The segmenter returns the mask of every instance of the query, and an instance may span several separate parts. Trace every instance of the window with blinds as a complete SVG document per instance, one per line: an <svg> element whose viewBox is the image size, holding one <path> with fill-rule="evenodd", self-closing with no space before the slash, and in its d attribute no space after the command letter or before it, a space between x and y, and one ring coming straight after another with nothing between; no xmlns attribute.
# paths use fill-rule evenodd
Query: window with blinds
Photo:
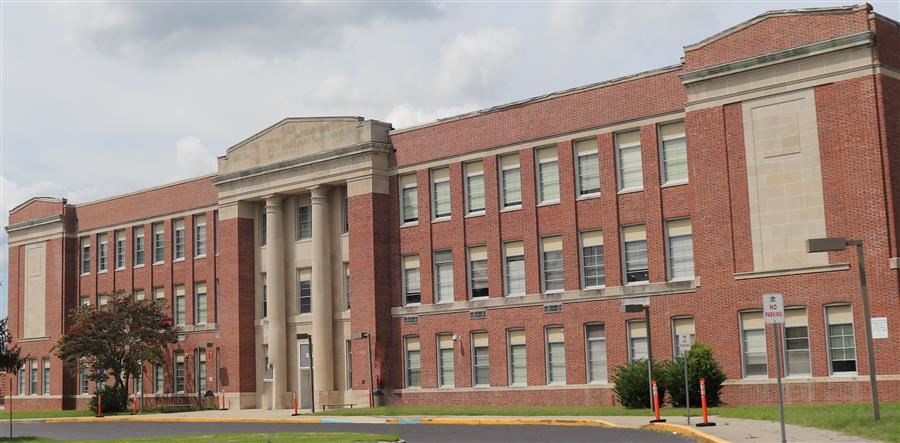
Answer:
<svg viewBox="0 0 900 443"><path fill-rule="evenodd" d="M628 327L629 353L630 362L634 362L639 360L648 358L647 326L645 320L632 320L627 323Z"/></svg>
<svg viewBox="0 0 900 443"><path fill-rule="evenodd" d="M207 297L207 288L206 283L196 283L194 291L194 324L201 325L207 323L208 310Z"/></svg>
<svg viewBox="0 0 900 443"><path fill-rule="evenodd" d="M451 250L445 251L438 251L434 253L434 271L435 299L435 303L449 303L453 301L453 260Z"/></svg>
<svg viewBox="0 0 900 443"><path fill-rule="evenodd" d="M508 208L520 206L522 201L521 190L521 178L519 158L517 154L502 156L499 161L500 167L500 184L501 208Z"/></svg>
<svg viewBox="0 0 900 443"><path fill-rule="evenodd" d="M482 298L489 297L488 271L487 250L485 246L469 247L469 256L470 298Z"/></svg>
<svg viewBox="0 0 900 443"><path fill-rule="evenodd" d="M690 279L694 279L694 265L693 252L692 229L690 219L679 219L666 222L667 238L667 256L669 280L673 281Z"/></svg>
<svg viewBox="0 0 900 443"><path fill-rule="evenodd" d="M524 246L522 241L511 241L504 244L504 271L506 296L525 295L525 277L524 254Z"/></svg>
<svg viewBox="0 0 900 443"><path fill-rule="evenodd" d="M437 336L438 348L438 387L453 387L455 384L455 363L454 342L452 334L440 334Z"/></svg>
<svg viewBox="0 0 900 443"><path fill-rule="evenodd" d="M186 323L186 310L185 289L183 285L179 285L174 287L174 304L173 306L175 322L177 326L184 326Z"/></svg>
<svg viewBox="0 0 900 443"><path fill-rule="evenodd" d="M490 386L489 371L489 359L488 336L487 332L476 332L471 334L472 348L472 364L473 386Z"/></svg>
<svg viewBox="0 0 900 443"><path fill-rule="evenodd" d="M403 279L404 301L404 305L415 305L421 303L420 272L419 257L417 255L403 257Z"/></svg>
<svg viewBox="0 0 900 443"><path fill-rule="evenodd" d="M582 265L582 288L596 288L605 286L605 259L603 237L602 231L595 231L583 232L581 235L581 241L582 247L581 251Z"/></svg>
<svg viewBox="0 0 900 443"><path fill-rule="evenodd" d="M526 337L524 329L514 329L508 331L508 360L509 386L527 386L527 369L526 346Z"/></svg>
<svg viewBox="0 0 900 443"><path fill-rule="evenodd" d="M684 122L678 122L659 126L660 150L661 154L662 168L661 178L663 184L679 183L688 181L688 171L685 130Z"/></svg>
<svg viewBox="0 0 900 443"><path fill-rule="evenodd" d="M691 346L695 343L695 323L693 317L681 317L672 319L673 341L673 355L677 357L681 356L690 351ZM687 346L681 346L679 337L683 335L689 336L689 340Z"/></svg>
<svg viewBox="0 0 900 443"><path fill-rule="evenodd" d="M624 246L623 250L626 279L626 284L642 283L649 281L648 268L648 255L646 237L646 228L644 224L622 227L623 235L623 242Z"/></svg>
<svg viewBox="0 0 900 443"><path fill-rule="evenodd" d="M421 372L420 349L419 336L410 336L405 338L405 352L406 374L406 388L416 388L421 387Z"/></svg>
<svg viewBox="0 0 900 443"><path fill-rule="evenodd" d="M785 308L784 340L785 344L786 376L811 376L810 350L808 332L808 321L806 308Z"/></svg>
<svg viewBox="0 0 900 443"><path fill-rule="evenodd" d="M178 219L173 222L174 231L173 242L173 260L183 259L185 256L185 228L183 219Z"/></svg>
<svg viewBox="0 0 900 443"><path fill-rule="evenodd" d="M561 236L554 236L541 238L542 266L542 286L544 292L562 291L564 287L563 257Z"/></svg>
<svg viewBox="0 0 900 443"><path fill-rule="evenodd" d="M605 331L605 326L602 324L589 324L585 326L587 367L589 383L606 383L608 379L607 360L607 353Z"/></svg>
<svg viewBox="0 0 900 443"><path fill-rule="evenodd" d="M402 224L418 222L418 202L417 179L415 174L400 176L399 182L401 197L401 210Z"/></svg>
<svg viewBox="0 0 900 443"><path fill-rule="evenodd" d="M835 305L826 307L826 317L828 338L829 360L830 374L855 374L857 370L855 347L855 337L851 305Z"/></svg>
<svg viewBox="0 0 900 443"><path fill-rule="evenodd" d="M549 147L536 150L536 154L538 190L538 203L549 203L558 202L560 197L558 165L557 152L555 147Z"/></svg>
<svg viewBox="0 0 900 443"><path fill-rule="evenodd" d="M618 183L619 191L626 191L639 190L643 188L642 167L640 136L640 131L631 131L631 132L616 134L616 146L618 169Z"/></svg>
<svg viewBox="0 0 900 443"><path fill-rule="evenodd" d="M742 312L740 315L741 326L743 373L744 377L768 377L766 342L765 325L761 311L754 311L752 312Z"/></svg>
<svg viewBox="0 0 900 443"><path fill-rule="evenodd" d="M591 139L574 142L576 182L576 190L579 196L584 196L600 193L600 176L597 140L593 138Z"/></svg>
<svg viewBox="0 0 900 443"><path fill-rule="evenodd" d="M484 177L483 162L479 161L465 164L466 184L466 214L474 214L483 213L485 209L485 200Z"/></svg>
<svg viewBox="0 0 900 443"><path fill-rule="evenodd" d="M440 169L435 169L431 171L432 190L432 219L438 219L451 216L450 182L449 173L449 168L442 168Z"/></svg>
<svg viewBox="0 0 900 443"><path fill-rule="evenodd" d="M145 241L144 226L133 227L134 267L145 265Z"/></svg>
<svg viewBox="0 0 900 443"><path fill-rule="evenodd" d="M164 260L165 249L164 226L162 223L156 223L152 225L153 235L153 260L154 264L163 262Z"/></svg>
<svg viewBox="0 0 900 443"><path fill-rule="evenodd" d="M206 215L196 215L193 220L194 222L194 256L201 257L205 256L207 252L207 232Z"/></svg>
<svg viewBox="0 0 900 443"><path fill-rule="evenodd" d="M115 233L115 267L117 270L124 269L126 265L125 260L126 255L125 254L126 245L125 232L124 230L117 230Z"/></svg>
<svg viewBox="0 0 900 443"><path fill-rule="evenodd" d="M552 326L545 328L547 363L547 384L566 384L566 379L565 343L563 326Z"/></svg>
<svg viewBox="0 0 900 443"><path fill-rule="evenodd" d="M309 202L308 197L304 196L301 200L298 206L297 237L298 240L306 240L311 239L312 235L311 206Z"/></svg>
<svg viewBox="0 0 900 443"><path fill-rule="evenodd" d="M107 234L100 234L98 237L98 272L104 272L108 270L108 247Z"/></svg>
<svg viewBox="0 0 900 443"><path fill-rule="evenodd" d="M306 268L297 270L298 311L301 314L311 313L311 268Z"/></svg>

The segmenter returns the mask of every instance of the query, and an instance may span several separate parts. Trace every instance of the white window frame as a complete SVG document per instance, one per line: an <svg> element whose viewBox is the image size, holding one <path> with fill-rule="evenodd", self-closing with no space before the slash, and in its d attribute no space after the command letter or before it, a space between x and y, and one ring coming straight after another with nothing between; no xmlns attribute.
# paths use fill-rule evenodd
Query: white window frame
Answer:
<svg viewBox="0 0 900 443"><path fill-rule="evenodd" d="M490 338L487 331L480 330L482 331L474 331L470 333L471 351L471 365L472 387L490 387ZM475 336L483 334L488 339L487 352L487 360L488 378L487 383L478 383L476 355Z"/></svg>
<svg viewBox="0 0 900 443"><path fill-rule="evenodd" d="M202 258L207 256L208 243L207 240L207 226L205 214L198 214L193 217L194 230L193 243L194 258Z"/></svg>
<svg viewBox="0 0 900 443"><path fill-rule="evenodd" d="M640 129L631 130L620 132L615 134L615 150L616 164L617 188L619 193L623 193L640 191L644 189L642 147L640 139ZM622 158L622 151L626 149L637 148L641 160L640 165L641 186L625 186L625 180L624 169ZM624 135L633 133L636 132L638 138L637 145L633 142L629 142L621 144L619 140Z"/></svg>
<svg viewBox="0 0 900 443"><path fill-rule="evenodd" d="M679 339L678 335L676 331L676 322L680 320L685 320L690 319L692 323L695 332L691 334L692 338L689 347L696 343L696 319L692 316L676 316L672 318L670 324L671 330L673 350L673 357L679 357L682 355L678 352L679 350Z"/></svg>
<svg viewBox="0 0 900 443"><path fill-rule="evenodd" d="M581 284L581 288L586 289L602 289L606 287L606 256L604 230L596 230L584 231L579 233L579 264ZM585 247L596 247L599 246L603 250L603 262L600 267L603 269L603 279L604 283L600 285L587 285L585 261ZM585 246L584 238L586 234L591 234L597 232L599 232L601 236L601 245Z"/></svg>
<svg viewBox="0 0 900 443"><path fill-rule="evenodd" d="M500 202L501 211L508 211L522 208L522 188L521 167L519 154L515 153L498 157L499 178L498 182ZM505 179L507 173L512 173L514 170L518 176L518 182L519 198L518 202L509 203L506 196ZM504 159L510 158L515 160L515 166L509 165L504 166Z"/></svg>
<svg viewBox="0 0 900 443"><path fill-rule="evenodd" d="M766 361L766 374L762 375L748 375L747 367L745 343L745 330L743 324L743 315L758 313L762 316L762 311L758 310L746 310L738 312L738 323L741 358L741 370L742 378L747 379L764 379L769 377L768 356L768 344L766 327L764 322L762 329L753 329L753 331L761 330L763 333L763 344L765 345Z"/></svg>
<svg viewBox="0 0 900 443"><path fill-rule="evenodd" d="M508 385L516 387L519 386L527 386L528 382L527 347L527 335L524 328L511 328L507 330L507 363ZM525 353L525 382L514 382L513 377L515 372L513 362L513 346L521 346ZM511 333L521 331L525 336L526 344L514 345L511 342Z"/></svg>
<svg viewBox="0 0 900 443"><path fill-rule="evenodd" d="M490 297L490 293L489 262L487 256L487 247L484 245L480 246L467 247L467 277L468 295L470 300L482 300ZM474 262L472 258L473 249L477 249L483 247L485 255L485 269L488 295L475 297L474 293L474 276L473 272Z"/></svg>
<svg viewBox="0 0 900 443"><path fill-rule="evenodd" d="M455 345L456 341L453 338L453 333L440 333L436 335L437 363L437 384L438 388L454 388L455 386L456 364ZM449 349L442 347L441 341L442 337L450 337L451 344L450 353L452 356L451 365L452 363L452 379L448 382L444 378L444 365L443 352Z"/></svg>
<svg viewBox="0 0 900 443"><path fill-rule="evenodd" d="M601 181L599 149L597 143L597 138L584 139L573 142L573 152L574 164L573 170L575 176L576 198L587 198L597 196L601 194ZM596 191L588 192L583 192L581 181L581 167L582 157L587 157L590 156L596 156L597 168L596 172L598 183L598 187ZM590 143L593 145L593 149L590 153L586 154L579 152L579 145Z"/></svg>
<svg viewBox="0 0 900 443"><path fill-rule="evenodd" d="M194 325L203 325L207 324L207 321L209 310L208 288L205 282L200 282L194 284ZM205 314L201 313L200 306L201 299L203 301Z"/></svg>
<svg viewBox="0 0 900 443"><path fill-rule="evenodd" d="M625 286L649 285L650 279L649 271L650 257L649 245L647 237L647 224L634 224L632 225L625 225L620 228L621 241L620 256L623 281ZM644 240L633 240L636 241L644 241L646 250L647 268L647 279L633 282L628 282L628 272L627 251L626 246L628 242L625 237L626 228L637 227L643 227L644 235Z"/></svg>
<svg viewBox="0 0 900 443"><path fill-rule="evenodd" d="M804 306L790 306L785 308L785 323L782 332L783 365L785 377L798 378L807 378L812 376L812 349L810 339L810 334L808 309ZM787 347L788 339L787 334L788 324L787 326L788 317L787 315L789 311L796 311L803 310L806 321L807 358L810 369L809 373L793 374L791 373L788 366L789 360L789 351ZM798 327L800 326L790 326L790 328Z"/></svg>
<svg viewBox="0 0 900 443"><path fill-rule="evenodd" d="M657 125L658 143L658 156L660 165L660 181L662 186L672 186L681 184L685 184L689 182L689 169L685 178L672 180L668 178L669 173L667 167L665 149L665 142L681 139L684 139L685 160L686 168L689 168L687 154L686 130L683 120L659 124ZM679 124L682 126L681 136L665 137L663 128L669 126Z"/></svg>
<svg viewBox="0 0 900 443"><path fill-rule="evenodd" d="M647 336L641 337L633 337L631 330L631 324L643 323L646 331L647 325L647 321L643 317L638 319L633 319L626 321L626 330L628 353L628 362L634 362L643 359L645 359L649 356L650 352L649 346L650 344ZM643 339L646 347L647 347L647 356L640 358L635 357L633 339Z"/></svg>
<svg viewBox="0 0 900 443"><path fill-rule="evenodd" d="M153 246L152 253L152 265L161 264L165 262L165 227L162 222L151 224Z"/></svg>
<svg viewBox="0 0 900 443"><path fill-rule="evenodd" d="M433 303L437 304L452 303L454 300L454 283L453 279L454 267L452 250L448 249L444 250L434 251L432 254L433 284L434 288L433 290L434 298ZM447 299L442 299L442 294L440 289L441 279L439 265L450 265L450 293ZM449 261L438 261L438 254L445 254L449 254Z"/></svg>
<svg viewBox="0 0 900 443"><path fill-rule="evenodd" d="M412 174L401 175L398 180L399 193L400 219L401 226L409 226L418 224L419 219L418 190L417 173L410 173ZM410 210L415 214L415 219L406 220L405 217L405 193L412 190L415 191L416 197L414 200L414 208L410 206Z"/></svg>
<svg viewBox="0 0 900 443"><path fill-rule="evenodd" d="M143 267L146 262L146 238L144 230L144 226L137 226L133 228L133 246L134 250L133 259L134 263L133 268Z"/></svg>
<svg viewBox="0 0 900 443"><path fill-rule="evenodd" d="M551 235L540 238L540 267L541 289L543 294L558 293L565 292L565 271L564 248L562 244L559 249L560 259L562 261L561 272L563 273L562 288L556 289L547 289L546 275L545 240L556 237L562 243L562 235Z"/></svg>
<svg viewBox="0 0 900 443"><path fill-rule="evenodd" d="M855 321L852 304L848 303L834 303L823 306L823 317L825 324L825 331L827 358L828 376L839 377L858 376L859 364L857 340L857 336L855 328ZM831 325L828 319L828 308L840 307L847 306L850 308L851 322L851 329L854 333L853 339L854 343L854 355L856 371L834 371L832 364L832 352L830 328ZM843 325L848 323L839 323L838 325Z"/></svg>
<svg viewBox="0 0 900 443"><path fill-rule="evenodd" d="M449 167L443 167L430 170L431 206L431 212L432 222L450 220L452 216L452 186ZM438 184L443 184L446 183L447 191L447 199L450 206L448 214L438 214L438 201L437 197L438 191ZM441 171L446 171L446 178L440 177L436 177L437 172L442 174Z"/></svg>
<svg viewBox="0 0 900 443"><path fill-rule="evenodd" d="M555 204L560 202L561 192L561 184L559 166L559 158L557 146L545 146L534 150L535 162L535 173L537 202L538 206L549 205ZM544 175L543 166L551 163L556 163L556 191L557 197L548 199L544 194L543 184L544 182ZM541 161L541 153L550 151L554 151L553 160Z"/></svg>
<svg viewBox="0 0 900 443"><path fill-rule="evenodd" d="M408 335L403 337L404 355L404 387L407 389L421 389L422 381L422 372L421 359L422 355L421 350L421 338L417 335ZM419 382L417 385L411 385L410 381L413 368L411 367L410 352L418 352L419 360L419 365L417 369L418 370ZM419 349L412 351L409 349L410 339L415 338L418 342Z"/></svg>
<svg viewBox="0 0 900 443"><path fill-rule="evenodd" d="M297 241L306 241L312 239L312 207L309 201L298 203L297 218ZM308 231L304 229L304 225L308 225Z"/></svg>
<svg viewBox="0 0 900 443"><path fill-rule="evenodd" d="M465 187L464 191L465 197L465 212L467 216L474 216L483 215L485 212L487 201L485 182L484 165L482 160L465 163L463 168L465 176ZM472 208L472 180L480 177L482 190L481 193L481 208Z"/></svg>
<svg viewBox="0 0 900 443"><path fill-rule="evenodd" d="M524 250L524 241L520 240L513 240L511 241L507 241L503 243L503 271L504 279L503 283L504 289L504 297L517 297L526 295L527 291L526 284L525 257ZM512 293L510 290L510 269L508 260L510 257L508 254L508 245L511 243L522 243L522 255L514 255L511 257L521 257L522 267L523 267L522 278L522 293Z"/></svg>
<svg viewBox="0 0 900 443"><path fill-rule="evenodd" d="M97 274L108 272L108 261L109 257L108 250L108 241L107 234L103 233L98 235L97 266Z"/></svg>
<svg viewBox="0 0 900 443"><path fill-rule="evenodd" d="M665 257L668 281L673 282L694 280L696 277L696 264L694 259L693 238L693 226L690 218L679 218L666 220L664 232L665 234ZM675 235L676 238L690 236L691 240L691 260L693 272L691 276L677 277L673 277L674 273L674 259L672 255L671 240L672 236L670 232L672 224L685 221L686 220L691 231L690 234ZM648 250L648 269L649 267L649 248Z"/></svg>
<svg viewBox="0 0 900 443"><path fill-rule="evenodd" d="M90 236L85 236L80 238L80 250L79 248L80 257L81 275L89 275L91 271L91 240Z"/></svg>
<svg viewBox="0 0 900 443"><path fill-rule="evenodd" d="M567 385L567 369L565 331L563 325L549 325L544 327L545 368L546 378L546 385ZM551 358L550 339L550 329L560 329L563 336L562 342L553 342L553 344L561 343L563 351L562 362L563 376L563 380L553 380L552 370L553 370Z"/></svg>
<svg viewBox="0 0 900 443"><path fill-rule="evenodd" d="M302 268L297 270L297 311L298 315L312 314L312 268ZM308 298L309 304L309 312L303 312L303 300ZM305 290L309 293L304 295L303 283L307 283L309 287Z"/></svg>
<svg viewBox="0 0 900 443"><path fill-rule="evenodd" d="M173 262L184 260L186 255L185 246L186 248L186 244L184 218L173 220L172 224L173 228L173 236L172 238L173 246L172 250L173 254Z"/></svg>
<svg viewBox="0 0 900 443"><path fill-rule="evenodd" d="M115 270L124 270L127 264L126 259L126 247L125 230L114 230L115 268Z"/></svg>
<svg viewBox="0 0 900 443"><path fill-rule="evenodd" d="M586 379L589 384L607 384L609 380L609 363L608 354L609 354L605 323L601 322L589 322L584 325L585 353L585 359ZM600 326L603 330L603 338L594 340L592 341L602 341L604 350L603 360L604 364L604 373L606 376L602 379L594 379L591 370L591 365L592 361L591 356L591 339L588 332L590 328Z"/></svg>
<svg viewBox="0 0 900 443"><path fill-rule="evenodd" d="M185 326L187 321L186 316L186 294L184 285L176 285L173 289L173 302L172 306L173 310L173 317L176 326ZM183 314L179 314L179 299L184 312Z"/></svg>
<svg viewBox="0 0 900 443"><path fill-rule="evenodd" d="M402 261L401 265L402 275L402 306L417 306L421 305L422 294L421 285L421 264L420 257L415 254L403 256L401 259ZM411 270L416 269L419 275L419 302L408 303L408 286L407 271ZM416 267L411 267L407 268L406 263L407 258L413 259L413 256L418 263Z"/></svg>

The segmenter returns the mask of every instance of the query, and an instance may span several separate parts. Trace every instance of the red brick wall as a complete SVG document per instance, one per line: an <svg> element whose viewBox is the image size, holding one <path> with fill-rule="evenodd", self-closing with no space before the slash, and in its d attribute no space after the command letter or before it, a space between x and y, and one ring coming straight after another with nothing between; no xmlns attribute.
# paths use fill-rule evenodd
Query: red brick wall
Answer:
<svg viewBox="0 0 900 443"><path fill-rule="evenodd" d="M768 17L754 24L712 41L704 45L685 51L684 64L685 72L728 62L752 57L833 38L868 31L868 9L862 9L847 11L780 15Z"/></svg>
<svg viewBox="0 0 900 443"><path fill-rule="evenodd" d="M25 221L38 219L54 215L63 214L64 202L50 202L37 200L39 201L33 201L17 210L9 212L9 224L12 225Z"/></svg>

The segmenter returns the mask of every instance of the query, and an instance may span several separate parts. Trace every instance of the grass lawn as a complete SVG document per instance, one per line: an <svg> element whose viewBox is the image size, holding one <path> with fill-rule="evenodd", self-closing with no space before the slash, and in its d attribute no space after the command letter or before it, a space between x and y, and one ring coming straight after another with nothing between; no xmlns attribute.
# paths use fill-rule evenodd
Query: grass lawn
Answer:
<svg viewBox="0 0 900 443"><path fill-rule="evenodd" d="M900 443L900 402L881 402L881 419L877 424L873 420L871 404L830 404L808 405L785 405L785 419L787 423L830 430L847 434L889 442L895 442ZM777 406L741 406L717 408L713 413L724 417L779 421L779 412Z"/></svg>
<svg viewBox="0 0 900 443"><path fill-rule="evenodd" d="M90 410L48 410L44 411L40 410L34 411L16 411L14 408L13 413L13 419L53 418L68 417L78 417L95 415ZM8 409L4 411L0 411L0 420L9 420L9 414Z"/></svg>
<svg viewBox="0 0 900 443"><path fill-rule="evenodd" d="M136 438L117 440L92 440L78 441L73 443L106 442L114 442L118 441L139 442L217 443L222 442L246 443L301 443L324 442L334 443L341 442L356 442L371 443L383 441L398 441L398 436L391 434L336 433L230 433L228 434L220 434L193 436L183 436ZM57 440L44 439L32 437L13 438L12 442L35 443L53 442Z"/></svg>

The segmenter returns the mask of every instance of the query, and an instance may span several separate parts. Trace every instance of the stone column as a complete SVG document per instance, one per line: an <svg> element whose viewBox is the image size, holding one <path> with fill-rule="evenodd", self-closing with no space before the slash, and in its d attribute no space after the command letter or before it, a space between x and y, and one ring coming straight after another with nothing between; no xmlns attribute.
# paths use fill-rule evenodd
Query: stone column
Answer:
<svg viewBox="0 0 900 443"><path fill-rule="evenodd" d="M334 390L333 369L333 313L331 283L331 233L328 214L328 187L317 186L311 189L312 223L312 313L313 319L312 330L314 374L314 390L321 400L329 392Z"/></svg>
<svg viewBox="0 0 900 443"><path fill-rule="evenodd" d="M287 389L286 340L286 322L284 272L282 213L282 196L273 195L266 197L265 205L266 219L266 280L267 286L268 356L273 369L272 392L275 408L285 408L288 404L285 400Z"/></svg>

